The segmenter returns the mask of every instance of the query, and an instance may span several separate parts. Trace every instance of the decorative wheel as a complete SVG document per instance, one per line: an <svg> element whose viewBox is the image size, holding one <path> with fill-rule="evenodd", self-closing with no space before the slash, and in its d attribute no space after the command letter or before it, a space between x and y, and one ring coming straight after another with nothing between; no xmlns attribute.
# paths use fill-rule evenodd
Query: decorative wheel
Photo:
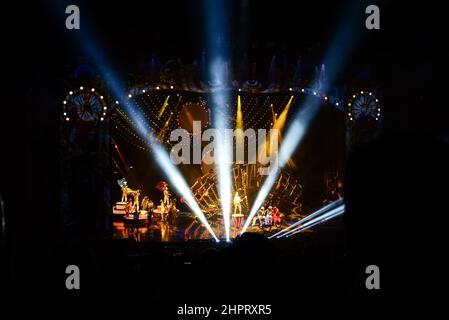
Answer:
<svg viewBox="0 0 449 320"><path fill-rule="evenodd" d="M70 91L63 102L63 113L65 121L66 121L72 124L82 121L91 122L104 121L107 114L107 106L103 96L96 92L94 88L88 89L81 86L78 90Z"/></svg>
<svg viewBox="0 0 449 320"><path fill-rule="evenodd" d="M79 146L87 144L94 145L96 129L98 127L98 123L105 121L108 109L104 97L98 93L94 88L88 89L81 86L79 89L71 91L68 93L63 102L63 119L67 124L67 140L74 146L78 145Z"/></svg>
<svg viewBox="0 0 449 320"><path fill-rule="evenodd" d="M378 121L381 115L381 109L379 105L379 101L377 97L375 97L373 93L369 92L360 91L359 93L353 95L348 105L348 116L351 121L355 121L364 120L372 121L373 120Z"/></svg>

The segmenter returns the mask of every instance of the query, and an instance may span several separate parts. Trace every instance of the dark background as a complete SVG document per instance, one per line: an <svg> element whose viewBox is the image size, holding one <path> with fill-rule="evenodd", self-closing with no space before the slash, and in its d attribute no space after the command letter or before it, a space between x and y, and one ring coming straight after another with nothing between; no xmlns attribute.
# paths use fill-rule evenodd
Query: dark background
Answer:
<svg viewBox="0 0 449 320"><path fill-rule="evenodd" d="M4 4L2 21L3 65L6 70L2 86L5 90L1 116L1 156L2 160L0 180L8 221L8 239L15 249L6 253L25 262L22 269L14 269L15 276L27 272L29 266L37 263L44 248L60 236L61 222L59 207L59 103L66 89L61 80L66 74L65 66L84 54L74 31L67 31L64 25L66 1L39 1L15 5ZM428 2L418 5L408 1L376 2L366 4L378 4L381 12L381 31L363 31L362 40L336 83L369 84L383 93L384 131L389 132L414 132L432 135L448 140L447 93L446 81L448 65L444 42L446 35L446 20L444 6L439 2ZM198 1L128 1L124 2L100 1L74 1L66 4L78 4L81 9L81 29L85 20L89 21L89 30L119 74L125 78L154 54L162 60L179 57L188 62L198 57L205 41L202 37L204 14ZM232 32L242 41L234 43L233 52L237 55L242 50L247 50L250 57L258 62L261 80L266 75L272 54L279 51L293 61L300 54L319 63L336 28L342 19L345 3L341 1L320 2L316 1L249 1L246 28L237 28ZM233 12L238 12L239 3L232 2ZM240 20L235 13L232 23L237 26ZM360 23L365 24L362 11Z"/></svg>

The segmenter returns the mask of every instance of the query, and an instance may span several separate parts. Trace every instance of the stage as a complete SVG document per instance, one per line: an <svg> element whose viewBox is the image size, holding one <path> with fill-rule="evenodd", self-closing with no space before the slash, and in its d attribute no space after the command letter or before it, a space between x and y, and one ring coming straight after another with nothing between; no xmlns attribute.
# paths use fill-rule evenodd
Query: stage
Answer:
<svg viewBox="0 0 449 320"><path fill-rule="evenodd" d="M133 219L121 217L115 218L113 224L113 235L114 239L132 239L138 241L182 242L192 240L209 240L213 238L204 226L195 217L194 213L182 212L169 222L164 222L159 219L153 219L149 225L148 219L140 216L136 223ZM258 233L268 237L281 230L289 226L293 221L284 221L280 224L267 226L253 225L249 226L245 232ZM212 229L219 239L225 239L225 232L222 225L222 218L217 216L214 220L210 220ZM231 226L231 234L232 238L238 237L241 233L242 227ZM310 229L306 232L313 232Z"/></svg>

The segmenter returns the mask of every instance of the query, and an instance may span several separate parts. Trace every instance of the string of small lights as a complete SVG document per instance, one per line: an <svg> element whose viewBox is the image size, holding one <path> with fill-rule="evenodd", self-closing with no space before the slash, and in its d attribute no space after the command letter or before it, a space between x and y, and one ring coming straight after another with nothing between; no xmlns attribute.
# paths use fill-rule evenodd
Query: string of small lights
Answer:
<svg viewBox="0 0 449 320"><path fill-rule="evenodd" d="M73 114L75 109L78 115L81 112L92 112L94 117L98 118L102 123L106 118L108 109L106 100L103 95L97 92L95 88L88 89L81 85L78 89L73 89L68 92L65 97L63 101L62 116L64 121L70 122L70 118ZM89 106L90 110L86 108Z"/></svg>
<svg viewBox="0 0 449 320"><path fill-rule="evenodd" d="M360 117L370 117L376 121L379 121L381 114L381 108L379 103L379 99L371 92L364 91L360 91L352 95L347 105L347 114L348 118L351 122L356 120Z"/></svg>

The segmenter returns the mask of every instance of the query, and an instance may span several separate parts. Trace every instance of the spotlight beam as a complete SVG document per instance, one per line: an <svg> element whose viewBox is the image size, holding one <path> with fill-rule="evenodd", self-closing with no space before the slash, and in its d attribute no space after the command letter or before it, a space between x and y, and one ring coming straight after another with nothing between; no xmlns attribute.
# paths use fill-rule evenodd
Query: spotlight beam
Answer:
<svg viewBox="0 0 449 320"><path fill-rule="evenodd" d="M343 204L343 200L339 198L339 200L333 202L329 204L310 214L302 219L287 227L283 229L269 237L269 239L276 237L277 237L283 233L284 233L299 225L301 225L310 220L330 210L334 209L334 208Z"/></svg>
<svg viewBox="0 0 449 320"><path fill-rule="evenodd" d="M295 230L290 234L284 237L288 238L302 232L315 226L323 223L331 219L332 218L338 216L336 215L333 216L322 220L316 221L315 221L309 225L303 228L299 228Z"/></svg>
<svg viewBox="0 0 449 320"><path fill-rule="evenodd" d="M345 211L345 205L343 204L331 210L330 211L319 216L298 227L287 232L277 238L281 238L287 236L287 237L291 235L306 229L323 222L333 218L341 214Z"/></svg>
<svg viewBox="0 0 449 320"><path fill-rule="evenodd" d="M211 92L213 122L215 127L220 133L220 138L216 145L215 154L215 159L218 182L218 191L221 203L226 240L230 240L231 201L233 189L231 174L231 167L233 158L232 147L232 140L226 138L225 130L230 128L229 120L229 108L227 104L229 101L229 94L226 89L228 85L228 80L227 65L230 58L229 50L227 46L229 31L229 15L230 5L227 0L217 0L213 1L205 1L204 5L206 21L206 40L210 62L208 68L210 80L218 87Z"/></svg>

